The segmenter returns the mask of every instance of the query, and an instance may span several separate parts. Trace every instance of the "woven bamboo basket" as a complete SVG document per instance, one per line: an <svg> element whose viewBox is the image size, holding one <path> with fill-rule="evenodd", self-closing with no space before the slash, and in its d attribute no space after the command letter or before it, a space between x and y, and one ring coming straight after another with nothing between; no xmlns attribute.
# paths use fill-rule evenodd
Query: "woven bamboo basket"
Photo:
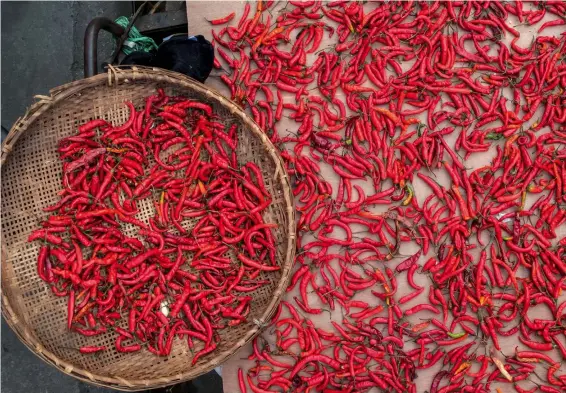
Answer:
<svg viewBox="0 0 566 393"><path fill-rule="evenodd" d="M211 370L226 360L257 335L270 319L285 291L293 262L295 249L295 223L294 208L289 179L280 156L265 134L237 105L201 84L180 74L158 69L135 67L131 69L112 68L108 73L71 83L52 90L50 96L38 96L38 101L15 123L2 147L1 160L2 188L1 192L2 220L2 263L1 268L2 312L7 322L25 345L39 357L69 375L88 382L121 390L132 391L161 387L192 379ZM261 169L268 189L273 197L273 204L265 212L264 220L280 224L273 232L277 243L277 262L281 267L280 271L261 274L270 283L252 294L254 299L247 323L220 331L222 340L217 349L191 366L192 355L184 340L176 339L171 355L166 358L156 356L145 350L132 354L117 353L113 348L113 333L94 337L85 337L66 329L66 298L55 297L36 273L37 244L27 243L27 236L47 215L41 208L57 201L60 188L61 164L57 155L57 142L76 131L77 126L95 118L102 118L116 125L125 122L129 113L123 101L130 100L138 108L144 105L144 97L155 92L155 88L163 88L167 94L182 95L209 103L223 121L239 124L238 159L242 162L254 161ZM113 349L94 355L81 355L76 349L84 345L105 345ZM136 216L142 220L154 214L149 207Z"/></svg>

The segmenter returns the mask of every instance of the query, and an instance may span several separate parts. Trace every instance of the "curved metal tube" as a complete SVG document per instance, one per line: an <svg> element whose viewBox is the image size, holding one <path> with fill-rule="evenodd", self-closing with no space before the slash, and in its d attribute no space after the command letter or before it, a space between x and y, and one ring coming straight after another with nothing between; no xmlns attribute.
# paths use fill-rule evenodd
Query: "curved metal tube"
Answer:
<svg viewBox="0 0 566 393"><path fill-rule="evenodd" d="M90 22L85 32L84 43L84 74L85 78L93 76L98 73L97 46L98 34L101 29L109 32L118 37L122 36L125 32L124 28L117 24L109 18L103 17L97 17Z"/></svg>

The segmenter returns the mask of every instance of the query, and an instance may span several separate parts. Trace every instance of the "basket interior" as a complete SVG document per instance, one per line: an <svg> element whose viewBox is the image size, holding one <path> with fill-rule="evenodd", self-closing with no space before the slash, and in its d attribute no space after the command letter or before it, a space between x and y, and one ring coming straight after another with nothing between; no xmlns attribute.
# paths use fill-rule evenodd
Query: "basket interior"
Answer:
<svg viewBox="0 0 566 393"><path fill-rule="evenodd" d="M211 369L251 338L249 331L256 329L254 319L263 320L272 310L268 309L288 269L261 274L259 278L269 280L269 284L252 293L254 299L247 323L220 331L222 340L217 350L202 358L194 367L190 366L193 355L189 350L185 340L175 339L171 355L166 358L157 357L146 350L133 354L120 354L114 350L115 333L111 332L95 337L85 337L66 329L66 310L67 298L56 297L36 273L36 261L39 244L27 242L28 234L49 216L41 208L59 200L57 193L61 188L61 164L57 152L58 140L75 133L77 126L95 118L102 118L116 125L126 122L129 112L123 101L131 101L138 109L144 105L144 98L162 87L168 95L182 95L210 103L222 122L238 124L239 141L237 155L240 163L252 161L262 169L266 186L273 197L273 203L264 213L264 221L280 224L273 232L277 245L277 262L281 267L289 257L289 202L280 171L276 171L276 161L261 138L252 130L239 114L233 112L212 95L203 93L175 83L150 80L136 80L114 86L103 83L88 87L52 105L27 127L7 157L2 168L2 239L5 256L2 266L2 294L10 306L17 322L12 324L21 336L29 335L27 344L33 349L43 347L54 356L53 362L64 361L63 368L71 366L78 373L84 375L93 374L99 377L129 381L126 385L153 381L151 385L167 384L170 379L191 379ZM81 355L77 349L85 345L106 345L112 349L95 355ZM140 206L140 212L136 217L144 221L154 214L152 203Z"/></svg>

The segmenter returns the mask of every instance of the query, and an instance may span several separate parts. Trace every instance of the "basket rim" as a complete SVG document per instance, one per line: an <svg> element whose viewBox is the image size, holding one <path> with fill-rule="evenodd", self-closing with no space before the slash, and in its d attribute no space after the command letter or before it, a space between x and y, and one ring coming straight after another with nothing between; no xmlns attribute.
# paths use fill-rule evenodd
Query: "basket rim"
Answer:
<svg viewBox="0 0 566 393"><path fill-rule="evenodd" d="M49 96L35 96L38 101L29 108L24 115L15 122L1 147L0 160L0 168L3 172L5 162L20 137L27 131L42 114L67 98L85 89L103 85L114 87L143 81L166 83L193 90L204 95L230 110L232 114L239 117L242 121L262 143L275 164L274 178L282 185L286 209L288 239L285 259L282 264L281 276L273 293L273 297L262 314L261 319L257 320L243 338L205 363L193 367L188 371L174 376L159 378L129 380L115 376L111 377L95 374L71 364L46 349L30 330L28 326L19 319L4 292L5 281L1 281L2 314L8 324L24 344L39 358L69 375L92 384L125 391L134 391L162 387L192 379L213 369L230 358L264 329L275 311L285 292L293 265L296 244L295 213L294 199L292 195L290 179L280 155L273 144L251 117L246 114L239 106L210 87L179 73L152 67L135 66L126 68L110 66L107 73L69 83L52 89ZM8 257L5 242L1 240L2 261L6 261Z"/></svg>

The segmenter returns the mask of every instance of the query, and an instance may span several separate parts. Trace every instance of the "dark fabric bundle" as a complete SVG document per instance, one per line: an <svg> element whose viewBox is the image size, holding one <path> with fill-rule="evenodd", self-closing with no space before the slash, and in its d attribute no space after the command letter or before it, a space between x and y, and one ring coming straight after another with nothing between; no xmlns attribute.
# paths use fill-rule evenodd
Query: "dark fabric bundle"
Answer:
<svg viewBox="0 0 566 393"><path fill-rule="evenodd" d="M154 60L157 52L143 52L139 51L137 52L133 52L125 57L121 64L122 65L136 65L149 66L153 66Z"/></svg>
<svg viewBox="0 0 566 393"><path fill-rule="evenodd" d="M162 43L156 52L134 52L127 56L121 63L123 65L133 65L154 66L178 72L186 75L201 82L205 81L209 75L212 69L214 58L214 51L210 42L205 39L201 34L194 37L174 36Z"/></svg>

